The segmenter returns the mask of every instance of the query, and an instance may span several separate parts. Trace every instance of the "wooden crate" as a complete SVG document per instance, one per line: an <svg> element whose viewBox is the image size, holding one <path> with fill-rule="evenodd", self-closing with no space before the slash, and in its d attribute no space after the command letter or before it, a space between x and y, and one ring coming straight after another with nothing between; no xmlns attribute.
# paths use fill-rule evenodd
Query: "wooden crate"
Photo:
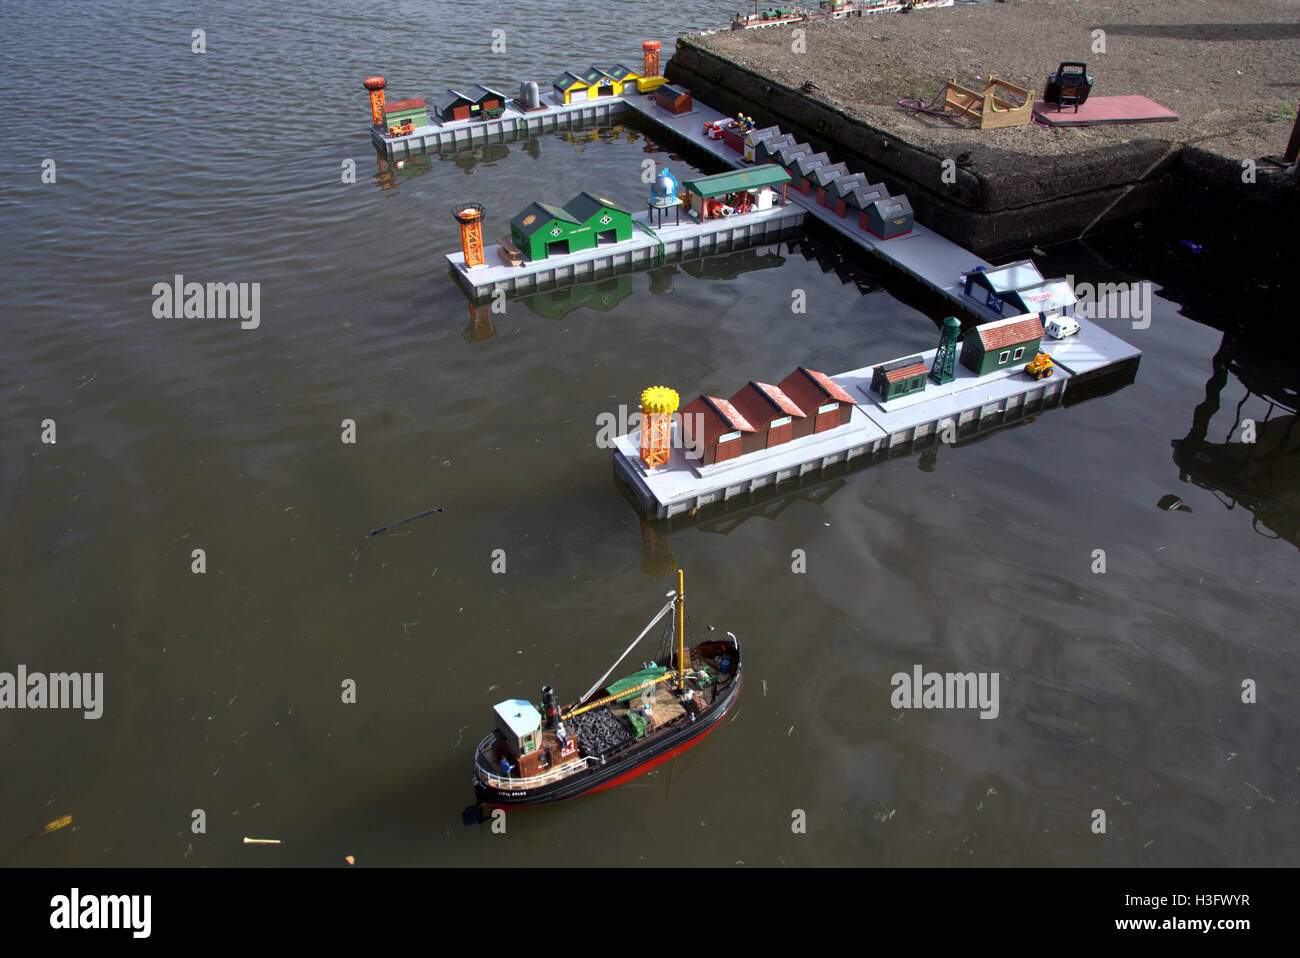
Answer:
<svg viewBox="0 0 1300 958"><path fill-rule="evenodd" d="M992 75L982 94L969 90L952 81L948 82L945 89L945 111L976 122L980 129L992 129L1024 125L1031 122L1034 99L1030 91ZM1019 106L998 93L1008 94L1021 98Z"/></svg>

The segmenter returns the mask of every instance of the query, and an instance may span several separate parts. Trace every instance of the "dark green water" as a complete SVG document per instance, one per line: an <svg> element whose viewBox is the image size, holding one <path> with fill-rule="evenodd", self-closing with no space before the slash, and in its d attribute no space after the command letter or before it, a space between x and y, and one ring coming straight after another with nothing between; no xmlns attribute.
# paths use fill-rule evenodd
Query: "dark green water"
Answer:
<svg viewBox="0 0 1300 958"><path fill-rule="evenodd" d="M1294 370L1269 343L1231 332L1263 304L1285 302L1272 277L1217 274L1143 231L1049 252L1043 271L1105 281L1169 275L1147 330L1114 329L1146 352L1134 385L932 457L908 456L805 487L766 517L670 530L661 545L686 569L695 622L732 630L745 642L747 687L733 719L673 765L600 797L510 814L506 835L463 825L473 746L492 724L492 703L554 684L561 698L577 696L643 626L669 588L596 440L596 419L656 383L728 396L749 378L778 379L798 363L834 372L932 347L943 308L890 279L847 284L808 248L782 246L622 282L598 309L515 302L476 326L441 257L459 243L452 203L484 202L491 237L530 199L562 201L583 188L639 206L642 159L694 169L625 125L387 168L369 146L363 77L383 72L394 96L435 96L451 83L545 81L566 67L638 58L641 39L661 38L726 19L731 6L621 2L554 5L506 24L508 55L492 56L490 4L56 4L7 7L3 40L4 176L0 184L5 340L0 356L0 670L104 672L104 714L0 710L0 864L89 865L436 864L1296 865L1299 511ZM893 710L889 677L918 663L930 671L998 671L1001 713ZM194 281L261 282L261 325L153 318L151 287L179 273ZM446 510L369 539L370 529L436 505ZM1264 421L1255 447L1240 444L1239 416ZM808 314L790 313L791 290L807 291ZM24 839L64 813L74 826ZM190 573L192 549L206 550L207 574ZM340 443L341 420L356 420L358 442ZM1241 704L1244 679L1258 682L1258 704ZM57 183L41 184L42 159L57 161ZM244 847L243 836L283 839L280 847ZM57 444L41 444L42 420L56 420ZM194 28L206 30L207 54L190 52ZM357 161L357 183L339 182L344 160ZM1095 808L1108 814L1107 835L1091 833ZM207 813L207 834L191 833L193 809ZM807 835L791 833L793 810L807 813ZM806 551L808 573L791 573L794 549ZM47 105L70 98L76 105L59 121ZM1192 511L1158 508L1173 493Z"/></svg>

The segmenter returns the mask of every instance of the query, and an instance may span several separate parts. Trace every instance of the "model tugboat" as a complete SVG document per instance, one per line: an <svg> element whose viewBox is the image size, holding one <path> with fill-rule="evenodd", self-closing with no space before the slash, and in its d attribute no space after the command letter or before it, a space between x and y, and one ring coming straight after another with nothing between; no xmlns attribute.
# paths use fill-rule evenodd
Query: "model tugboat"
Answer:
<svg viewBox="0 0 1300 958"><path fill-rule="evenodd" d="M683 573L678 570L678 590L669 593L667 603L612 666L580 699L562 710L550 685L541 689L541 709L523 699L509 699L496 705L496 728L476 748L473 782L480 807L509 807L554 802L616 786L659 765L697 743L719 724L737 700L741 684L740 643L732 633L688 646ZM613 682L605 682L622 661L664 617L670 617L658 655L639 670Z"/></svg>

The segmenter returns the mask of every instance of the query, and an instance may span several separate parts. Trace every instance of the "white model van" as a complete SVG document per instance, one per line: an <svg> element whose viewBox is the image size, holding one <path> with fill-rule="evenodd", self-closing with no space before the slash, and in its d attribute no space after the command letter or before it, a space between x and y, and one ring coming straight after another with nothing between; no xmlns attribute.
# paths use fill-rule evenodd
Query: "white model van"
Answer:
<svg viewBox="0 0 1300 958"><path fill-rule="evenodd" d="M1072 317L1057 314L1048 317L1044 325L1044 329L1047 334L1056 339L1061 339L1079 332L1080 326Z"/></svg>

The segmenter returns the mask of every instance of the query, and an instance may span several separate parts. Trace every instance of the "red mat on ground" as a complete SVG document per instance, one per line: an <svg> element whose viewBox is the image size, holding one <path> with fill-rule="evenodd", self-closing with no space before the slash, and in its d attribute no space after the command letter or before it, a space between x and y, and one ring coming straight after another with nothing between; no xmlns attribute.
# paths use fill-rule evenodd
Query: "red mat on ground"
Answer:
<svg viewBox="0 0 1300 958"><path fill-rule="evenodd" d="M1136 123L1177 120L1179 115L1145 96L1139 95L1091 97L1075 112L1072 106L1060 111L1056 105L1037 101L1034 108L1035 117L1051 126L1083 126L1105 124Z"/></svg>

